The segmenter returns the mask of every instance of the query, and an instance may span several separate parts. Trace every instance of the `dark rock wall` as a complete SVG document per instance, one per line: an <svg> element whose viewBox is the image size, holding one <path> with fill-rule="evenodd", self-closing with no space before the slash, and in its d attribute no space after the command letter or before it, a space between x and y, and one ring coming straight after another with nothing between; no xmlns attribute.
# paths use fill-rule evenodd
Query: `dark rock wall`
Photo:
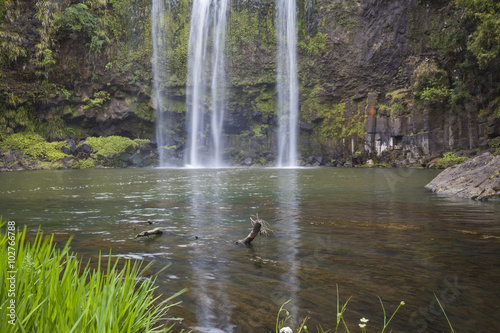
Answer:
<svg viewBox="0 0 500 333"><path fill-rule="evenodd" d="M495 67L479 69L477 65L467 63L466 45L436 46L434 41L458 24L457 7L437 1L397 0L298 0L300 112L300 132L299 153L302 163L326 164L342 160L366 161L370 159L403 165L425 165L444 150L489 149L489 140L500 135L500 122L498 116L500 71ZM19 0L8 4L6 20L0 23L0 39L20 55L14 59L2 48L0 110L0 124L3 134L34 129L45 133L48 139L83 139L88 136L120 136L155 139L155 107L152 89L151 57L152 53L150 0L117 0L104 6L93 3L79 13L95 18L95 25L78 31L57 22L70 5L43 0L52 4L53 16L45 24L39 14L42 7ZM274 1L233 2L228 22L226 49L228 86L224 127L226 160L236 164L269 164L276 158L276 39L274 25ZM168 98L164 109L173 125L169 127L172 144L169 154L175 159L182 160L186 136L186 70L191 0L173 2L167 17L167 51L161 91ZM37 53L36 44L45 41L46 50L52 50L52 55Z"/></svg>

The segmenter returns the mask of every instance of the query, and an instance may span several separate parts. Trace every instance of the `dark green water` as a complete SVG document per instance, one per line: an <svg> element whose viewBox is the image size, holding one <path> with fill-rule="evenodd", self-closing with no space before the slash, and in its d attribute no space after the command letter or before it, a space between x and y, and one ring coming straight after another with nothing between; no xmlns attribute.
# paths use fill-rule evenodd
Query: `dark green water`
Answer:
<svg viewBox="0 0 500 333"><path fill-rule="evenodd" d="M308 327L314 329L318 323L325 329L334 329L336 320L336 284L343 302L352 296L345 313L351 332L357 332L360 317L369 318L368 331L380 331L383 315L377 295L381 297L388 312L392 313L401 300L406 302L391 324L393 332L448 332L447 324L434 299L433 292L440 297L457 332L500 332L497 316L500 312L500 205L435 195L422 187L438 174L433 170L311 168L307 169L122 169L43 171L0 173L0 214L34 234L39 226L46 233L54 233L61 242L73 235L72 249L88 258L94 258L99 251L155 261L157 268L172 264L158 279L159 291L169 295L183 288L190 290L180 297L184 303L171 314L185 318L182 327L200 332L269 332L274 326L276 313L283 302L292 299L287 306L296 322L309 315ZM236 246L233 241L246 237L251 228L249 216L257 213L275 229L275 235L255 240L253 247ZM135 234L154 227L162 228L165 234L153 240L135 240Z"/></svg>

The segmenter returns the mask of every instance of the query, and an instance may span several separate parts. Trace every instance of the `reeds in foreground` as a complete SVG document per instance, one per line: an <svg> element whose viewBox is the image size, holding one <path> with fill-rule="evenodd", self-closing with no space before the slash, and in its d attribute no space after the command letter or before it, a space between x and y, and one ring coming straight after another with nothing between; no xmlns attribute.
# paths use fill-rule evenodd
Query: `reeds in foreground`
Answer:
<svg viewBox="0 0 500 333"><path fill-rule="evenodd" d="M310 331L306 325L306 323L309 318L307 317L301 321L297 328L295 327L291 321L291 314L285 309L285 305L289 303L290 299L281 306L278 312L276 320L276 326L275 333L292 333L296 332L299 333L303 332L306 333ZM341 328L346 332L350 333L349 327L344 319L344 315L347 305L351 298L350 298L342 305L340 301L339 290L337 284L337 301L336 308L337 312L336 321L336 326L333 332L338 333ZM379 296L379 300L383 311L383 327L380 333L384 333L386 329L400 308L400 307L405 305L405 301L401 301L390 317L391 318L387 319L387 313L381 298ZM358 325L361 330L361 333L366 333L369 320L365 318L361 318ZM454 333L454 330L448 317L437 296L435 297L447 321L452 333ZM330 332L330 330L326 331L320 326L316 330L317 332L322 333Z"/></svg>
<svg viewBox="0 0 500 333"><path fill-rule="evenodd" d="M17 332L59 332L63 333L100 332L170 332L174 324L165 322L176 319L167 317L168 309L177 304L170 302L183 291L161 302L155 294L155 278L149 279L140 276L148 267L142 269L141 263L129 260L125 261L123 268L118 268L118 259L112 264L110 256L105 269L100 254L97 267L93 270L88 263L82 270L82 264L69 250L70 239L62 249L56 248L52 237L42 237L42 233L38 232L33 242L25 242L26 226L23 231L0 232L0 261L3 265L0 270L0 315L3 323L0 327L0 333ZM0 228L7 225L0 220ZM8 230L13 230L9 225Z"/></svg>

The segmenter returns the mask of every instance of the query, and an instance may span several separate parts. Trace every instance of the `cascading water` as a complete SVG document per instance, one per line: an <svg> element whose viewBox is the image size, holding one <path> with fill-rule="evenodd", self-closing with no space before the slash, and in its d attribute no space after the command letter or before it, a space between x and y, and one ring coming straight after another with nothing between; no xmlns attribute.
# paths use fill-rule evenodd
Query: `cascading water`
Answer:
<svg viewBox="0 0 500 333"><path fill-rule="evenodd" d="M156 110L156 138L158 147L159 159L159 163L160 167L168 166L167 165L166 151L164 147L168 145L167 140L167 135L170 128L170 123L166 116L165 103L165 97L161 90L163 85L164 79L166 72L166 61L165 57L166 53L165 26L165 22L164 18L165 12L164 0L152 0L152 29L153 51L152 67L153 73L153 77L154 99L153 104Z"/></svg>
<svg viewBox="0 0 500 333"><path fill-rule="evenodd" d="M186 164L195 167L219 167L223 165L222 156L223 149L222 134L222 126L225 103L225 62L224 51L228 4L229 0L194 0L192 12L189 42L188 77L187 101L188 115L188 150L186 156ZM210 105L205 105L208 93L207 79L211 75ZM206 61L208 56L211 56L210 61Z"/></svg>
<svg viewBox="0 0 500 333"><path fill-rule="evenodd" d="M296 22L296 5L295 0L277 0L276 23L278 47L277 58L278 111L279 122L278 129L278 150L277 167L293 167L297 165L298 118L298 84L296 47L297 43Z"/></svg>

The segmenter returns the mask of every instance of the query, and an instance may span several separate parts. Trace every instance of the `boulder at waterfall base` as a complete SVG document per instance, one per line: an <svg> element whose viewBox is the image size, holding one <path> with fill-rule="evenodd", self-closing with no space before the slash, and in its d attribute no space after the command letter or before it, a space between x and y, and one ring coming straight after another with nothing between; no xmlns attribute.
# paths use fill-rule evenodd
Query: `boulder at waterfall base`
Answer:
<svg viewBox="0 0 500 333"><path fill-rule="evenodd" d="M500 156L493 156L491 153L487 152L480 155L461 164L455 165L446 169L425 186L436 193L453 195L477 200L500 199Z"/></svg>

